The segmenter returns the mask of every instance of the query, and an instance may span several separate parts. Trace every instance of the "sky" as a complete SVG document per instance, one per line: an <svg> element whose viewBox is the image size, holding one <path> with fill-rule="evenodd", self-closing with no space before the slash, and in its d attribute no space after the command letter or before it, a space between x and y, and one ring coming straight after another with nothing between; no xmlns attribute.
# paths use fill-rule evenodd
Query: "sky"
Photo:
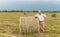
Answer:
<svg viewBox="0 0 60 37"><path fill-rule="evenodd" d="M37 10L50 11L60 11L60 0L0 0L0 10L21 10L28 11Z"/></svg>

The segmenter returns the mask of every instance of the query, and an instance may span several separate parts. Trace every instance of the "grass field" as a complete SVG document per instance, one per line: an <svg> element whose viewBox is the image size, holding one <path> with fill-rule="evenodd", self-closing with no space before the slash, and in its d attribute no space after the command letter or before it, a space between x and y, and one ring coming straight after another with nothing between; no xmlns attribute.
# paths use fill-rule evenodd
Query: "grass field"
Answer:
<svg viewBox="0 0 60 37"><path fill-rule="evenodd" d="M20 37L19 30L19 20L20 16L25 16L23 12L22 13L20 12L6 12L8 13L4 12L1 12L0 15L0 33L8 34L12 34L13 35L14 34L18 37ZM54 18L51 17L52 13L44 13L46 14L48 18L47 19L46 23L45 27L46 25L45 29L45 33L38 34L36 33L34 33L26 36L29 37L60 37L60 13L55 13L58 15L56 16L58 17ZM26 17L27 16L33 16L37 13L32 12L34 13L30 12L32 13L27 13ZM18 33L19 36L17 36ZM22 34L21 37L23 36ZM2 36L0 35L2 37L4 36ZM7 37L6 35L5 37Z"/></svg>

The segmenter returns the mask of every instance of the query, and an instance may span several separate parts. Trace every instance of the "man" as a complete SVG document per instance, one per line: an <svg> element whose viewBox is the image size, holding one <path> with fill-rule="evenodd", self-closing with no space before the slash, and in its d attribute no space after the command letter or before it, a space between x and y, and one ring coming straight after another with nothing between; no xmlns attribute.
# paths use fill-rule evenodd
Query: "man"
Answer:
<svg viewBox="0 0 60 37"><path fill-rule="evenodd" d="M39 22L39 30L40 32L44 32L44 22L47 16L44 14L43 14L41 10L38 10L38 14L34 16L36 17L34 18L38 18Z"/></svg>

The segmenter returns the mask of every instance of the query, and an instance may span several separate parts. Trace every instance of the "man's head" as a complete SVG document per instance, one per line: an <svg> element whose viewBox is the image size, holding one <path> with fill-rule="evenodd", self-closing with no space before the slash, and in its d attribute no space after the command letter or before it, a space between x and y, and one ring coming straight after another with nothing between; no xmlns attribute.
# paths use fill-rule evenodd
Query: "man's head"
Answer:
<svg viewBox="0 0 60 37"><path fill-rule="evenodd" d="M41 14L43 12L40 10L38 10L38 14Z"/></svg>

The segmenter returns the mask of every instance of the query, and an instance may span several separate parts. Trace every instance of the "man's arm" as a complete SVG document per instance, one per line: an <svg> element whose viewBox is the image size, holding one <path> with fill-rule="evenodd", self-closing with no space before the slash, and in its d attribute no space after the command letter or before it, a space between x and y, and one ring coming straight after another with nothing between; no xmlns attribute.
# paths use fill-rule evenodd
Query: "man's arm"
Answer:
<svg viewBox="0 0 60 37"><path fill-rule="evenodd" d="M36 14L35 17L36 20L38 18Z"/></svg>
<svg viewBox="0 0 60 37"><path fill-rule="evenodd" d="M45 14L44 16L45 20L47 20L47 16Z"/></svg>

